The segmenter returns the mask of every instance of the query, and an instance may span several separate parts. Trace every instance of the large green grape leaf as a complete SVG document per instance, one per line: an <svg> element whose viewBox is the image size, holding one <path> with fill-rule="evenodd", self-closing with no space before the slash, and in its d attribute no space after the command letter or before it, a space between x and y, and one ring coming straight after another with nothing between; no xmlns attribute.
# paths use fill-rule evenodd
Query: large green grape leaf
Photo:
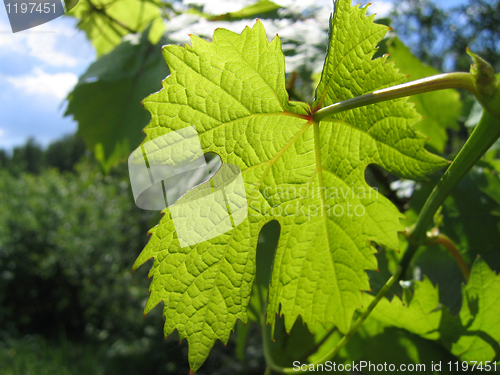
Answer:
<svg viewBox="0 0 500 375"><path fill-rule="evenodd" d="M416 280L414 294L409 303L405 304L397 296L390 302L386 299L381 300L366 322L374 319L391 326L402 328L428 339L437 340L459 358L466 361L487 361L498 360L500 353L500 304L498 296L500 292L500 276L490 269L487 263L482 258L477 258L472 267L469 281L462 289L462 305L458 315L451 315L446 308L439 304L439 292L426 277L422 282ZM366 295L364 299L367 305L373 297Z"/></svg>
<svg viewBox="0 0 500 375"><path fill-rule="evenodd" d="M164 56L172 74L163 81L163 89L147 98L143 104L151 112L152 121L146 128L146 142L186 127L195 126L204 152L216 152L224 163L235 165L241 170L247 195L248 217L232 230L196 245L182 247L175 229L171 210L167 209L159 225L151 230L151 239L135 263L134 269L153 257L151 292L145 311L149 311L160 302L164 301L165 335L177 329L181 338L188 338L190 367L196 371L205 360L216 339L226 342L237 319L247 321L247 307L255 272L255 250L260 229L267 222L277 219L282 230L273 266L267 311L268 321L273 325L277 313L285 314L285 329L290 330L299 314L311 330L317 322L326 325L335 324L342 333L348 329L354 310L362 304L361 290L370 288L365 269L377 269L372 242L398 249L397 231L404 229L399 222L401 215L393 205L365 182L364 171L368 164L375 163L398 175L417 179L447 163L424 149L425 138L412 130L410 126L420 118L413 108L403 99L351 110L318 123L313 120L311 108L307 104L289 101L285 87L284 59L279 38L269 41L259 20L253 28L247 27L241 35L222 29L215 30L212 44L192 35L191 46L164 46ZM351 8L348 0L339 0L336 5L329 51L314 108L368 92L402 82L406 79L382 58L371 61L376 44L386 33L388 27L372 24L372 17L365 18L366 9ZM198 187L186 196L196 197ZM209 187L208 182L200 187L200 191ZM204 230L194 225L193 231Z"/></svg>
<svg viewBox="0 0 500 375"><path fill-rule="evenodd" d="M78 27L84 31L91 42L99 56L110 51L120 44L124 36L130 33L135 33L143 31L150 23L152 32L149 35L150 42L156 44L159 40L164 30L163 21L160 8L163 4L158 0L79 0L78 5L67 14L78 19Z"/></svg>

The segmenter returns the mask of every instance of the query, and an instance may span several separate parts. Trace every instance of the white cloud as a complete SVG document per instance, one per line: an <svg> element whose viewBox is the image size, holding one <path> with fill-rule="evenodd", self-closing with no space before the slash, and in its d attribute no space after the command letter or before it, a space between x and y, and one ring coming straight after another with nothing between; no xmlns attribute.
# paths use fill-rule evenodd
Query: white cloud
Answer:
<svg viewBox="0 0 500 375"><path fill-rule="evenodd" d="M76 35L78 31L65 20L58 23L59 19L50 22L25 31L13 34L9 32L10 28L9 24L0 19L0 41L1 53L7 55L13 52L18 54L27 55L31 58L37 59L50 66L57 67L73 67L79 64L77 57L63 50L63 43Z"/></svg>
<svg viewBox="0 0 500 375"><path fill-rule="evenodd" d="M60 100L64 99L78 81L78 79L76 75L72 73L60 73L52 74L46 73L39 68L35 68L32 74L20 76L9 76L5 79L12 84L16 89L20 89L29 94Z"/></svg>
<svg viewBox="0 0 500 375"><path fill-rule="evenodd" d="M212 0L186 0L182 2L187 5L194 5L203 6L203 11L209 14L218 15L227 13L231 12L235 12L240 10L255 3L257 1L249 0L218 0L216 3Z"/></svg>
<svg viewBox="0 0 500 375"><path fill-rule="evenodd" d="M393 5L392 1L390 1L378 0L373 2L371 6L368 8L368 12L371 14L375 13L378 17L388 17L393 8Z"/></svg>

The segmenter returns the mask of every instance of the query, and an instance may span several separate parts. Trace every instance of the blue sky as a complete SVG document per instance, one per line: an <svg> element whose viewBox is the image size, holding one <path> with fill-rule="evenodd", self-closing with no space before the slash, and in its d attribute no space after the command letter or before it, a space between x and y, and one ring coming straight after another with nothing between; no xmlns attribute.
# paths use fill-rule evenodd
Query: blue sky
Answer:
<svg viewBox="0 0 500 375"><path fill-rule="evenodd" d="M4 6L0 6L0 148L8 149L25 142L28 137L33 136L41 145L46 145L51 141L76 130L76 124L69 118L63 118L64 99L75 83L78 77L95 58L95 52L83 33L76 30L74 18L62 17L29 30L12 34Z"/></svg>
<svg viewBox="0 0 500 375"><path fill-rule="evenodd" d="M83 33L75 28L76 21L69 17L62 17L29 30L13 34L10 28L5 7L0 6L0 148L10 150L14 146L22 144L30 137L34 137L36 141L44 146L66 134L76 131L77 125L71 118L63 117L65 106L64 99L71 90L78 78L95 58L95 52ZM392 0L372 0L371 10L380 15L387 13L392 5ZM443 9L463 2L465 0L443 0L438 3ZM353 1L357 3L366 1Z"/></svg>

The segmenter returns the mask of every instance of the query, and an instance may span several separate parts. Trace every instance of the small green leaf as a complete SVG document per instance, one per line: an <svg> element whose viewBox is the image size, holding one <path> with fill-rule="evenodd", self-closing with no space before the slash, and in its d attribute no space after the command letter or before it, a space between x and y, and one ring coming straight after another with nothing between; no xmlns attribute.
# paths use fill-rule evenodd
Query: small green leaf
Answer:
<svg viewBox="0 0 500 375"><path fill-rule="evenodd" d="M474 64L471 64L470 72L474 80L476 87L485 100L489 100L493 97L500 87L495 75L493 67L485 60L471 51L470 49L467 49L467 52L472 59Z"/></svg>
<svg viewBox="0 0 500 375"><path fill-rule="evenodd" d="M438 328L440 323L442 311L434 311L439 304L439 293L428 278L424 278L423 281L415 282L413 284L414 291L411 300L408 305L396 296L390 301L383 298L372 312L369 319L373 318L392 326L405 329L424 338L436 340L441 337ZM369 303L373 297L366 294L364 305Z"/></svg>
<svg viewBox="0 0 500 375"><path fill-rule="evenodd" d="M208 17L211 21L233 21L243 19L247 19L259 17L262 18L267 15L276 13L277 10L281 8L281 6L276 4L271 1L267 0L260 0L254 4L235 12L226 13L221 15Z"/></svg>
<svg viewBox="0 0 500 375"><path fill-rule="evenodd" d="M471 270L470 280L463 289L463 299L462 308L460 312L460 329L451 329L447 332L451 337L446 337L445 343L451 343L451 352L463 360L472 361L477 361L498 360L500 353L500 313L500 300L498 297L500 294L500 276L491 270L485 261L478 257Z"/></svg>

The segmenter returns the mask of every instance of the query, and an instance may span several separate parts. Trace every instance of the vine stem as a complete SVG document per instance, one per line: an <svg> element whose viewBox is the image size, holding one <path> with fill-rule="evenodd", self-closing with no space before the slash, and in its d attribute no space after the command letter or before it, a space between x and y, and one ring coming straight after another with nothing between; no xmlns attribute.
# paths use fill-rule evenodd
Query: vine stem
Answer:
<svg viewBox="0 0 500 375"><path fill-rule="evenodd" d="M316 111L313 115L313 120L318 122L337 113L345 111L359 107L418 94L444 89L457 88L465 89L471 92L478 100L482 101L482 97L477 90L472 77L470 73L454 72L456 73L449 73L441 74L417 80L383 89L333 104Z"/></svg>
<svg viewBox="0 0 500 375"><path fill-rule="evenodd" d="M434 188L421 211L415 224L409 235L409 244L405 252L402 260L400 264L403 268L403 277L413 256L426 239L426 232L429 225L432 221L435 213L453 189L500 136L500 119L493 117L488 111L483 110L482 117L465 144L437 184Z"/></svg>
<svg viewBox="0 0 500 375"><path fill-rule="evenodd" d="M321 358L313 363L307 364L308 369L310 365L316 366L324 363L334 358L349 341L354 335L371 313L378 303L385 295L392 286L399 278L402 271L402 267L398 267L395 272L373 299L366 309L332 350L327 353ZM266 362L267 363L266 374L270 374L272 370L275 371L286 374L306 373L307 371L299 370L278 366L273 360L270 353L268 340L264 337L264 350ZM263 325L263 334L265 337L265 334L267 327L264 319L262 319Z"/></svg>

